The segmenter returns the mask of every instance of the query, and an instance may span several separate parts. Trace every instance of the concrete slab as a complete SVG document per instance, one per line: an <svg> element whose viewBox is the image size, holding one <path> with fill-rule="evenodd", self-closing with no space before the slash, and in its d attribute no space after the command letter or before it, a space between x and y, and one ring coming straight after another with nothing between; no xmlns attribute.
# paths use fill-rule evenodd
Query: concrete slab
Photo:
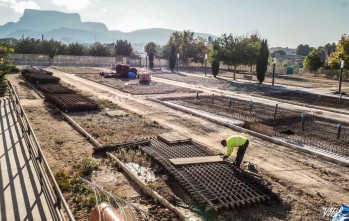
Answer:
<svg viewBox="0 0 349 221"><path fill-rule="evenodd" d="M174 144L179 143L192 141L190 140L192 139L178 132L169 132L167 133L160 134L156 137L160 140L166 143L167 144Z"/></svg>
<svg viewBox="0 0 349 221"><path fill-rule="evenodd" d="M205 157L201 157L183 158L177 158L169 159L170 162L175 165L182 165L195 164L210 163L217 162L221 162L224 160L219 156L209 156Z"/></svg>
<svg viewBox="0 0 349 221"><path fill-rule="evenodd" d="M0 166L0 220L54 220L54 214L52 214L52 207L48 200L45 192L41 187L38 174L33 164L32 158L29 153L27 144L21 130L19 123L8 99L0 99L0 115L4 116L0 122L0 151L1 155Z"/></svg>

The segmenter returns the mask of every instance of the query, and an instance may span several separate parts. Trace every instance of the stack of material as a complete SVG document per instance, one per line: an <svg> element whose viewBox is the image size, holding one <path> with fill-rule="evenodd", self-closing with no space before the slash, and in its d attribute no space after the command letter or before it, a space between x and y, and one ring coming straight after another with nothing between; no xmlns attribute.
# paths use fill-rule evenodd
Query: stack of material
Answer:
<svg viewBox="0 0 349 221"><path fill-rule="evenodd" d="M139 82L142 84L149 84L151 80L151 74L149 73L140 73L139 76Z"/></svg>
<svg viewBox="0 0 349 221"><path fill-rule="evenodd" d="M121 76L119 77L124 78L128 78L128 74L130 70L130 67L127 65L122 65L122 67Z"/></svg>
<svg viewBox="0 0 349 221"><path fill-rule="evenodd" d="M98 110L98 104L96 103L91 99L85 96L80 95L76 94L51 94L46 96L46 100L52 103L56 106L63 111L67 112L76 111L91 111Z"/></svg>
<svg viewBox="0 0 349 221"><path fill-rule="evenodd" d="M73 94L76 93L72 90L68 88L62 86L58 84L42 84L37 86L39 90L47 94Z"/></svg>
<svg viewBox="0 0 349 221"><path fill-rule="evenodd" d="M32 72L34 73L24 71L23 73L22 71L22 75L24 79L33 84L58 84L60 80L60 78L52 76L48 74L46 74L39 72Z"/></svg>

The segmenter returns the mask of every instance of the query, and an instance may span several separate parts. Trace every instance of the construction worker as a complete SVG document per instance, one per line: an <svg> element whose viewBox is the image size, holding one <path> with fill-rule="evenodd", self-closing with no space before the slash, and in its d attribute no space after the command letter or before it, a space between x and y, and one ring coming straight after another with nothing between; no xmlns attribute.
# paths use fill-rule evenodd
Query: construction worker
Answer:
<svg viewBox="0 0 349 221"><path fill-rule="evenodd" d="M247 148L249 144L249 140L245 137L240 135L232 135L226 139L221 141L221 143L223 147L227 147L227 151L223 158L224 160L228 158L230 156L234 149L234 147L238 147L237 155L234 162L232 163L239 168L242 161Z"/></svg>

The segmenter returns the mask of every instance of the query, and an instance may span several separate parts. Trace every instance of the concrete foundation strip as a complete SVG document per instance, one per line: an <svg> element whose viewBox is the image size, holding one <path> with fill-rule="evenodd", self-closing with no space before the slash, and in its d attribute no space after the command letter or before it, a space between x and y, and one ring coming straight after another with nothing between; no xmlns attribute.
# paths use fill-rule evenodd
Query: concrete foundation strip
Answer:
<svg viewBox="0 0 349 221"><path fill-rule="evenodd" d="M162 104L171 108L177 110L199 117L203 118L210 121L230 128L239 132L247 133L251 135L276 144L280 145L300 151L312 154L328 161L349 167L349 158L332 152L313 147L303 146L299 146L279 139L261 134L241 127L224 122L209 117L180 107L181 106L171 104L171 103L163 101L156 99L149 99L150 100Z"/></svg>
<svg viewBox="0 0 349 221"><path fill-rule="evenodd" d="M107 153L108 156L114 160L116 160L118 164L139 187L148 195L155 199L162 205L172 211L178 216L180 220L184 221L187 220L185 216L182 214L180 210L179 210L170 203L164 198L154 191L150 189L147 185L136 177L128 168L128 167L113 155L109 153Z"/></svg>

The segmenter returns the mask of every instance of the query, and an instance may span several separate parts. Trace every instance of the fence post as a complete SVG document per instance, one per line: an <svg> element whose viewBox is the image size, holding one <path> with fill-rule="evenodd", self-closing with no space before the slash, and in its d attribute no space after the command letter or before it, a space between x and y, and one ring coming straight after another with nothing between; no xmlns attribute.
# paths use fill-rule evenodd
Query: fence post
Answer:
<svg viewBox="0 0 349 221"><path fill-rule="evenodd" d="M212 99L211 97L212 101L212 106L214 103L214 92L212 95Z"/></svg>
<svg viewBox="0 0 349 221"><path fill-rule="evenodd" d="M274 119L274 123L275 125L275 121L277 116L278 107L278 104L275 105Z"/></svg>
<svg viewBox="0 0 349 221"><path fill-rule="evenodd" d="M232 104L232 100L233 99L229 98L229 109L231 109Z"/></svg>
<svg viewBox="0 0 349 221"><path fill-rule="evenodd" d="M305 113L302 113L301 115L302 127L302 131L304 131L305 127Z"/></svg>
<svg viewBox="0 0 349 221"><path fill-rule="evenodd" d="M199 99L199 91L196 91L196 98L198 102Z"/></svg>
<svg viewBox="0 0 349 221"><path fill-rule="evenodd" d="M341 135L341 131L343 127L343 126L340 122L337 126L337 137L339 140Z"/></svg>

